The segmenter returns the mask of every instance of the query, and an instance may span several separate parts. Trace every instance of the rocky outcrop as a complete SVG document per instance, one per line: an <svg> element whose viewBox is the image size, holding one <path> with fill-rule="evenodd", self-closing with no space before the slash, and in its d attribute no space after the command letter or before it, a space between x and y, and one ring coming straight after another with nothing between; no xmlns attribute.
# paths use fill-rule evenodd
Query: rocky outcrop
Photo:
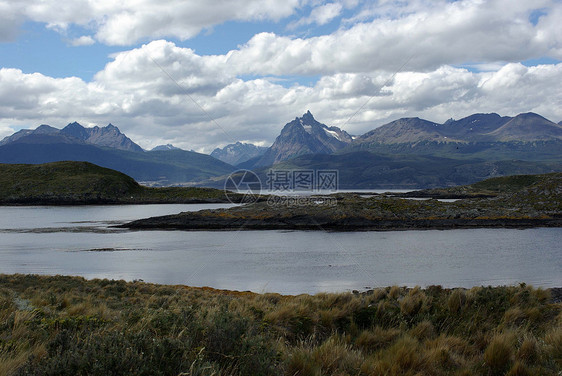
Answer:
<svg viewBox="0 0 562 376"><path fill-rule="evenodd" d="M443 229L489 227L562 227L562 173L543 175L517 190L506 189L492 197L467 199L453 202L443 202L435 200L414 200L378 195L366 198L356 194L339 194L328 196L314 196L302 199L270 197L267 201L228 209L208 210L138 220L125 225L124 227L138 229L173 229L192 230L211 229L240 230L273 229L345 231L368 230ZM494 181L485 185L492 196L494 186L498 186L498 181ZM521 179L515 179L511 184L519 184Z"/></svg>

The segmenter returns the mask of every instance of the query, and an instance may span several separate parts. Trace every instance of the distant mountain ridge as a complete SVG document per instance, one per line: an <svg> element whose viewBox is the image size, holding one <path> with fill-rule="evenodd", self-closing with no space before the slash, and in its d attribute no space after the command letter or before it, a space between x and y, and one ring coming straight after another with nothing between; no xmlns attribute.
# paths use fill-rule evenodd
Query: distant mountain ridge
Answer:
<svg viewBox="0 0 562 376"><path fill-rule="evenodd" d="M552 122L535 113L525 113L512 117L495 114L474 114L458 120L450 119L442 124L415 117L395 120L357 137L353 137L335 127L329 128L315 120L311 113L307 113L286 124L273 144L263 156L248 161L237 166L238 168L253 169L263 181L267 181L269 169L286 170L318 170L329 169L338 171L340 188L412 188L446 186L472 183L482 179L505 175L546 173L562 171L562 126ZM211 186L223 184L220 180L207 183Z"/></svg>
<svg viewBox="0 0 562 376"><path fill-rule="evenodd" d="M536 113L523 113L513 117L502 117L497 114L476 114L457 120L450 119L444 123L440 124L417 118L403 118L384 125L364 134L353 141L354 146L364 144L411 144L424 141L437 142L457 142L461 143L474 142L511 142L515 141L524 142L562 140L562 126L546 119Z"/></svg>
<svg viewBox="0 0 562 376"><path fill-rule="evenodd" d="M255 166L266 166L270 165L305 154L330 154L345 147L352 141L352 137L346 132L336 127L329 127L317 121L308 110L302 117L296 118L292 121L286 124L273 144L255 164Z"/></svg>
<svg viewBox="0 0 562 376"><path fill-rule="evenodd" d="M231 165L237 165L241 163L245 162L251 159L262 155L266 152L268 148L266 147L257 146L253 144L237 142L233 144L229 144L222 148L217 148L209 155Z"/></svg>
<svg viewBox="0 0 562 376"><path fill-rule="evenodd" d="M124 134L116 127L110 123L105 127L100 127L96 126L91 128L84 127L76 122L72 122L62 129L58 129L47 125L42 125L34 130L25 129L17 132L12 135L5 138L0 142L0 146L16 142L23 143L65 143L88 144L92 145L136 152L143 152L143 149Z"/></svg>

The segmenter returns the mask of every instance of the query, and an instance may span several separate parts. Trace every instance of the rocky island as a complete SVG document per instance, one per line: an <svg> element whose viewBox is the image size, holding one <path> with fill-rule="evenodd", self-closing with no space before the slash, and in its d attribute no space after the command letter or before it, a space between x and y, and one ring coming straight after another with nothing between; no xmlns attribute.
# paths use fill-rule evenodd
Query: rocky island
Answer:
<svg viewBox="0 0 562 376"><path fill-rule="evenodd" d="M149 218L128 223L122 226L131 229L222 230L264 230L268 229L349 231L362 230L450 229L455 228L506 227L522 228L527 227L562 227L562 172L542 175L528 175L494 178L468 186L414 192L404 196L411 197L396 197L390 194L375 194L367 196L356 194L336 194L328 196L314 196L301 200L277 198L232 208L208 210ZM435 198L463 198L453 202L440 201ZM417 200L411 198L420 196L427 199Z"/></svg>

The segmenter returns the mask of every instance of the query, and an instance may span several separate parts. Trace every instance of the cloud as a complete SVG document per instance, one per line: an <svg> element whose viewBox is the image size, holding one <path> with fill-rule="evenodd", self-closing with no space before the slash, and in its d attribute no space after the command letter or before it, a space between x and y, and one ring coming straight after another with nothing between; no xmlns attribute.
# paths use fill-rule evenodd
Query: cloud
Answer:
<svg viewBox="0 0 562 376"><path fill-rule="evenodd" d="M76 38L71 40L70 43L73 46L86 46L91 45L95 43L95 40L90 36L82 36L78 38Z"/></svg>
<svg viewBox="0 0 562 376"><path fill-rule="evenodd" d="M15 9L13 5L6 1L0 1L0 42L4 42L11 41L16 37L18 33L18 29L20 25L23 21L24 17L20 14L19 9Z"/></svg>
<svg viewBox="0 0 562 376"><path fill-rule="evenodd" d="M301 18L301 19L289 25L289 29L293 29L300 26L313 24L322 25L326 24L330 22L334 19L339 16L343 8L343 5L339 3L328 3L316 7L311 10L309 17Z"/></svg>
<svg viewBox="0 0 562 376"><path fill-rule="evenodd" d="M547 56L562 60L562 32L560 22L556 23L562 11L562 2L540 1L536 3L519 2L515 3L506 0L478 1L465 0L454 2L437 2L437 6L431 6L423 2L414 2L416 12L400 12L389 18L376 18L369 22L357 23L347 29L341 29L332 34L305 39L280 36L270 33L257 34L238 50L230 51L229 62L236 67L243 67L245 73L283 75L305 75L332 74L340 72L368 72L376 70L396 71L406 61L409 69L432 70L444 64L455 65L474 62L487 63L500 61L513 62ZM547 6L546 15L535 25L528 19L537 6Z"/></svg>
<svg viewBox="0 0 562 376"><path fill-rule="evenodd" d="M269 20L277 21L293 14L301 5L301 1L297 0L278 1L274 0L246 0L232 1L228 0L200 1L172 0L161 2L146 0L129 1L87 0L76 0L65 2L53 0L19 0L15 2L8 0L0 0L0 40L6 40L15 34L21 22L28 20L44 23L52 29L63 31L72 25L94 28L96 40L109 45L130 45L143 40L164 37L172 37L184 40L193 37L203 30L230 20L243 21Z"/></svg>
<svg viewBox="0 0 562 376"><path fill-rule="evenodd" d="M233 51L228 55L229 63L238 69L238 74L279 75L309 75L362 72L378 70L394 71L407 61L409 69L432 70L442 65L479 64L520 61L547 56L562 60L562 2L554 0L538 0L531 2L514 2L510 0L461 0L452 2L444 0L381 1L366 2L356 16L347 20L347 26L331 34L308 38L295 38L269 33L258 33L239 49ZM184 40L192 37L204 30L227 21L280 20L296 14L308 4L316 5L307 17L300 19L296 24L324 24L341 15L343 9L357 7L355 1L337 1L326 3L310 0L265 1L255 0L200 2L177 0L162 2L147 0L128 2L77 0L61 4L53 0L22 0L15 2L0 0L0 40L13 38L15 26L26 19L46 23L50 28L64 32L73 24L90 30L96 41L110 45L130 45L139 41L168 37ZM87 36L72 41L79 44L91 43ZM532 17L539 9L543 15L537 20Z"/></svg>

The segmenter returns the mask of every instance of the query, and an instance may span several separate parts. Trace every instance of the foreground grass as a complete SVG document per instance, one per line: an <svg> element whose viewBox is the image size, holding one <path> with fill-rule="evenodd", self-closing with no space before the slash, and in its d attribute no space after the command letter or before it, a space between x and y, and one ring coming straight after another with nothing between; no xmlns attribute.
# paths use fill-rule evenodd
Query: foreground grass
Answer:
<svg viewBox="0 0 562 376"><path fill-rule="evenodd" d="M562 367L562 304L551 303L550 292L522 285L517 287L476 287L469 290L446 290L436 286L425 289L383 288L362 294L325 294L293 296L231 292L208 289L102 280L89 281L76 277L46 277L23 275L0 275L0 375L361 375L558 375Z"/></svg>

